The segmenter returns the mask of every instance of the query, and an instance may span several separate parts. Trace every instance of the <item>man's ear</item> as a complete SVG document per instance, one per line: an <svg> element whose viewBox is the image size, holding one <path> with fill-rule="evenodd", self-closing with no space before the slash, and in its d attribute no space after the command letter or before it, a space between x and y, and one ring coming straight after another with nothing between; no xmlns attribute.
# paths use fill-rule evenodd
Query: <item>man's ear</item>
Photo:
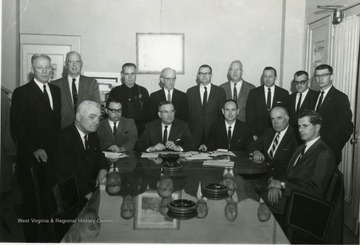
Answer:
<svg viewBox="0 0 360 245"><path fill-rule="evenodd" d="M80 119L81 117L79 112L76 112L76 120L79 121L80 121Z"/></svg>

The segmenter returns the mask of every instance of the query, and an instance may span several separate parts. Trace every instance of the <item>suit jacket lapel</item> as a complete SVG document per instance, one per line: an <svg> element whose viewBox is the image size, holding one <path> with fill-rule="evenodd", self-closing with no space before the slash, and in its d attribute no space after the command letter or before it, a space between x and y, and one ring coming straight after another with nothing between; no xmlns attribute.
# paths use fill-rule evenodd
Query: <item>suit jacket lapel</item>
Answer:
<svg viewBox="0 0 360 245"><path fill-rule="evenodd" d="M33 90L37 95L37 96L41 98L42 102L42 103L47 104L49 109L52 110L50 104L50 103L46 98L44 94L44 93L35 82L33 79L30 83L31 83L31 86Z"/></svg>
<svg viewBox="0 0 360 245"><path fill-rule="evenodd" d="M227 99L228 98L232 98L231 89L231 82L229 81L225 84L224 88L226 89L224 89L226 94Z"/></svg>
<svg viewBox="0 0 360 245"><path fill-rule="evenodd" d="M86 157L86 153L84 145L81 137L75 125L76 124L71 125L73 126L74 135L76 143L77 146L79 150L85 159Z"/></svg>
<svg viewBox="0 0 360 245"><path fill-rule="evenodd" d="M332 86L328 92L325 98L322 103L322 105L321 105L319 110L320 110L321 112L322 108L326 107L327 104L330 103L331 99L332 101L332 97L335 91L335 88Z"/></svg>
<svg viewBox="0 0 360 245"><path fill-rule="evenodd" d="M263 110L268 111L267 108L265 97L265 91L264 89L265 85L262 85L260 91L261 96L258 96L261 98ZM275 96L274 97L275 99Z"/></svg>
<svg viewBox="0 0 360 245"><path fill-rule="evenodd" d="M202 108L201 96L200 93L201 93L200 88L201 85L198 85L196 90L198 91L195 93L195 99L194 97L196 104L199 104L195 107L199 108Z"/></svg>
<svg viewBox="0 0 360 245"><path fill-rule="evenodd" d="M230 145L235 144L236 142L234 139L239 137L235 137L239 134L240 130L240 126L238 122L236 122L235 125L232 136L230 143Z"/></svg>
<svg viewBox="0 0 360 245"><path fill-rule="evenodd" d="M175 138L178 133L178 128L176 123L175 120L172 124L170 132L168 139L171 141L174 141L174 144L177 139Z"/></svg>

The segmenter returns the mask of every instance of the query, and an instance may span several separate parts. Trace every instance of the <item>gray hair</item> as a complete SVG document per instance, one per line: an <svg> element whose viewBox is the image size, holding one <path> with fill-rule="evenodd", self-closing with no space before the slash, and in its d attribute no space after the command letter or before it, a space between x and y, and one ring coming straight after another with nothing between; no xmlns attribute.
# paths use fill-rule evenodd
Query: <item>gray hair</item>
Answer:
<svg viewBox="0 0 360 245"><path fill-rule="evenodd" d="M101 111L101 107L97 102L88 100L83 100L85 101L81 102L77 108L77 113L82 114L83 114L83 112L87 110L90 106L93 106L97 108Z"/></svg>
<svg viewBox="0 0 360 245"><path fill-rule="evenodd" d="M51 59L48 55L44 54L34 54L31 58L31 63L34 64L34 62L36 59L41 57L42 58L48 59L50 62L51 64Z"/></svg>
<svg viewBox="0 0 360 245"><path fill-rule="evenodd" d="M74 51L71 51L67 53L66 56L66 60L64 61L68 62L69 61L69 57L73 54L75 54L79 56L81 62L82 62L82 58L80 54L78 52Z"/></svg>

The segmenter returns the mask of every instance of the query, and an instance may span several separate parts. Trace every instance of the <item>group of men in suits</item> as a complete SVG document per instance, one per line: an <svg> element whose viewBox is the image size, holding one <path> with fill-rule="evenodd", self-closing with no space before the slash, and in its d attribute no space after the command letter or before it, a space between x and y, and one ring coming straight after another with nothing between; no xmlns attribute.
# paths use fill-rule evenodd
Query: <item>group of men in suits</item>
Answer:
<svg viewBox="0 0 360 245"><path fill-rule="evenodd" d="M32 68L34 80L14 90L11 112L11 132L18 148L17 161L19 181L23 191L23 217L33 217L35 207L33 202L34 190L32 183L31 166L48 166L47 162L54 159L53 164L38 173L40 179L44 179L45 173L50 167L59 180L70 174L77 175L82 197L90 198L96 180L102 181L108 165L101 151L105 149L118 152L134 149L136 142L136 149L143 151L155 151L167 149L178 151L197 150L211 150L221 148L232 150L245 150L254 154L254 158L265 158L270 162L273 170L280 169L283 174L287 160L296 146L306 140L307 128L314 126L324 142L329 146L338 164L341 160L341 150L353 131L352 116L348 97L332 86L333 72L332 67L327 65L319 65L315 71L315 79L321 89L317 93L308 88L309 78L307 72L301 71L294 74L294 84L297 91L290 96L287 91L275 85L277 74L273 67L265 67L262 77L263 85L257 88L242 79L243 69L242 63L236 60L231 63L228 70L228 81L220 86L212 85L212 68L206 64L199 67L197 75L198 84L188 89L186 93L175 89L176 71L168 67L163 69L160 75L160 82L163 88L151 94L143 87L136 84L136 65L131 63L123 64L121 74L124 84L111 90L105 109L108 118L100 123L100 101L99 88L96 80L80 75L83 63L80 54L72 51L67 54L65 64L67 75L63 78L49 83L52 72L50 56L37 54L32 57ZM296 116L305 109L317 110L322 118L322 123L307 122L314 116L304 116L304 133L296 131ZM28 240L34 241L34 228L24 230ZM272 200L280 194L274 194L268 199ZM285 175L274 175L273 178ZM289 134L295 135L289 138Z"/></svg>
<svg viewBox="0 0 360 245"><path fill-rule="evenodd" d="M52 73L51 60L49 56L44 54L36 54L32 56L31 62L34 78L28 83L14 90L10 114L11 132L18 149L16 162L17 166L16 173L22 193L22 209L21 218L28 221L32 218L42 218L53 210L54 202L51 191L53 185L59 180L72 174L76 175L83 198L90 198L96 177L100 173L100 179L103 179L107 166L107 162L101 151L97 135L93 133L97 130L100 113L100 98L98 84L94 79L85 77L80 74L83 62L79 53L69 52L66 56L65 65L68 75L56 81L49 83ZM36 232L38 225L31 222L25 222L23 226L26 240L30 242L40 242ZM38 213L38 207L35 201L36 192L33 182L35 176L38 181L41 201L43 205L42 212ZM88 134L88 139L79 138Z"/></svg>

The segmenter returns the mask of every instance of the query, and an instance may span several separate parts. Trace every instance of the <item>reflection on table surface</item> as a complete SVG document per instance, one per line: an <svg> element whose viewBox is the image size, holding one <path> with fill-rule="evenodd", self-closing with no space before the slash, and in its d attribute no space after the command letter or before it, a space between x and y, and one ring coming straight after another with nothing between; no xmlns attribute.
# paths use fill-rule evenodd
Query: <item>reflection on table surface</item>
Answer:
<svg viewBox="0 0 360 245"><path fill-rule="evenodd" d="M260 203L249 197L257 194L245 192L243 178L238 174L257 174L267 172L267 163L254 163L245 153L236 152L236 157L230 158L235 164L233 169L218 167L202 167L202 161L186 161L182 158L176 160L182 164L170 164L173 168L163 168L168 165L160 158L149 159L141 158L141 154L136 152L129 152L128 157L109 161L111 167L109 172L113 172L117 174L109 174L108 187L100 186L63 239L63 242L82 242L163 243L288 243L287 238L272 215L261 214L263 207L258 208ZM186 201L173 201L179 199L186 199Z"/></svg>

